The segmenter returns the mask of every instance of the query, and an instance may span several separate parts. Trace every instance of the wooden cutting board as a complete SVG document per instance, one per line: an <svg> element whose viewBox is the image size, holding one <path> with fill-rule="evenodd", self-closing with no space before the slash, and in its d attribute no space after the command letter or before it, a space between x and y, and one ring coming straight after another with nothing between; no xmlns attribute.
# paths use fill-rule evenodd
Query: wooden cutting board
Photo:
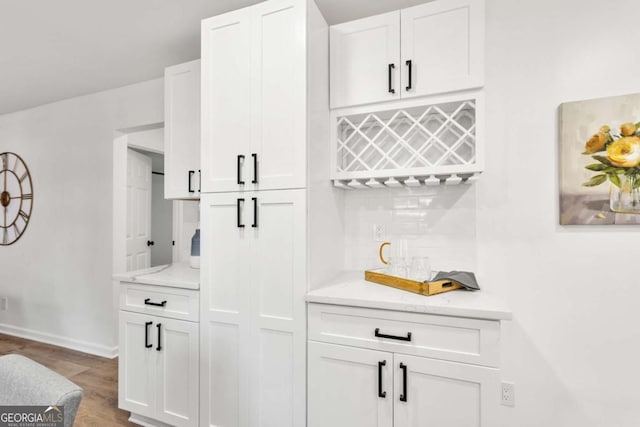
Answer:
<svg viewBox="0 0 640 427"><path fill-rule="evenodd" d="M388 286L407 291L427 296L433 295L463 288L461 285L450 280L444 280L425 283L408 279L392 276L385 274L380 271L370 270L365 270L365 280L371 282Z"/></svg>

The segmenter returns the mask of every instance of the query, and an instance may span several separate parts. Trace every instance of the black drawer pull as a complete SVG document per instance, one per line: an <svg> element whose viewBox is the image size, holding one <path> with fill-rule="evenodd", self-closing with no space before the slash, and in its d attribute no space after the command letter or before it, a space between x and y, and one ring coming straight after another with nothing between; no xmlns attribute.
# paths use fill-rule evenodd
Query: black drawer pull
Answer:
<svg viewBox="0 0 640 427"><path fill-rule="evenodd" d="M257 184L258 182L258 170L257 157L257 153L252 153L251 155L253 158L253 163L254 173L253 180L251 181L253 184Z"/></svg>
<svg viewBox="0 0 640 427"><path fill-rule="evenodd" d="M383 389L382 381L382 367L386 365L386 360L384 360L378 362L378 397L382 398L386 398L386 391L381 390Z"/></svg>
<svg viewBox="0 0 640 427"><path fill-rule="evenodd" d="M167 301L165 300L160 303L156 303L151 301L150 298L146 298L144 301L145 306L146 305L162 307L165 307L167 303Z"/></svg>
<svg viewBox="0 0 640 427"><path fill-rule="evenodd" d="M406 64L408 68L408 84L406 87L406 91L408 91L412 89L412 60L408 60L407 59Z"/></svg>
<svg viewBox="0 0 640 427"><path fill-rule="evenodd" d="M245 184L244 180L242 180L241 171L242 164L244 160L245 156L243 155L238 155L237 158L237 184L241 185Z"/></svg>
<svg viewBox="0 0 640 427"><path fill-rule="evenodd" d="M149 321L151 322L145 322L145 348L151 348L153 345L148 343L149 336L148 338L149 330L149 326L152 325L153 322Z"/></svg>
<svg viewBox="0 0 640 427"><path fill-rule="evenodd" d="M257 214L258 206L257 199L256 197L252 197L254 212L253 222L252 226L253 228L257 228L258 226L258 212Z"/></svg>
<svg viewBox="0 0 640 427"><path fill-rule="evenodd" d="M200 193L201 191L201 170L198 170L199 176L198 192Z"/></svg>
<svg viewBox="0 0 640 427"><path fill-rule="evenodd" d="M407 402L407 365L400 363L399 367L402 369L403 373L403 377L402 382L403 380L403 393L399 396L399 400L403 402Z"/></svg>
<svg viewBox="0 0 640 427"><path fill-rule="evenodd" d="M244 202L244 198L238 198L237 201L237 227L240 228L244 228L245 226L242 222L242 205Z"/></svg>
<svg viewBox="0 0 640 427"><path fill-rule="evenodd" d="M392 94L395 94L395 90L392 86L392 71L395 67L396 66L392 63L390 64L388 64L388 92Z"/></svg>
<svg viewBox="0 0 640 427"><path fill-rule="evenodd" d="M162 349L161 344L161 323L160 323L158 324L157 325L157 329L158 337L157 335L158 342L156 350L159 351Z"/></svg>
<svg viewBox="0 0 640 427"><path fill-rule="evenodd" d="M192 188L192 177L194 173L195 175L195 171L191 170L189 170L188 173L188 191L189 193L193 193L195 192Z"/></svg>
<svg viewBox="0 0 640 427"><path fill-rule="evenodd" d="M376 328L374 333L375 337L385 338L399 340L404 341L408 341L410 342L412 337L412 333L408 332L406 337L383 334L379 333L380 329Z"/></svg>

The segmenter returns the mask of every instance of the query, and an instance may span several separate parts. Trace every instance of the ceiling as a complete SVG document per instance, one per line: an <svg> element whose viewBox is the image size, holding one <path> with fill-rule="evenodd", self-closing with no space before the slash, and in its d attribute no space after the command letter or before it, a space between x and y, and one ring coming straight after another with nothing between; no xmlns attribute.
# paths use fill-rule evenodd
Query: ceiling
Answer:
<svg viewBox="0 0 640 427"><path fill-rule="evenodd" d="M260 2L256 0L46 0L0 0L0 114L16 111L72 97L128 85L162 76L164 67L200 57L199 23L201 19ZM333 24L422 3L427 0L316 0L328 23Z"/></svg>

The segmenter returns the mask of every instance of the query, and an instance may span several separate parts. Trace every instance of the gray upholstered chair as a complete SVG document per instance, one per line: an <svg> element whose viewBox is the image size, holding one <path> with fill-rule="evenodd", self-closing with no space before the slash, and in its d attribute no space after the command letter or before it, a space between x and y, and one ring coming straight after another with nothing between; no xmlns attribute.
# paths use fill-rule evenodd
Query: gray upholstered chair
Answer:
<svg viewBox="0 0 640 427"><path fill-rule="evenodd" d="M82 389L64 377L26 357L16 354L11 354L0 357L0 405L49 405L64 406L64 413L65 427L69 427L73 425L78 408L83 395Z"/></svg>

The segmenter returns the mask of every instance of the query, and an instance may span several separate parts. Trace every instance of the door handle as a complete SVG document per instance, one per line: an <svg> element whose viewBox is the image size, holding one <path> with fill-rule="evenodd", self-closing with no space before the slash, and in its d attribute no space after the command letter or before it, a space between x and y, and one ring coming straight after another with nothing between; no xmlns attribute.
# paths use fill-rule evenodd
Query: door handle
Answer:
<svg viewBox="0 0 640 427"><path fill-rule="evenodd" d="M162 324L160 323L159 323L156 325L157 329L157 340L158 344L157 345L156 350L159 351L162 349L161 344L161 328Z"/></svg>
<svg viewBox="0 0 640 427"><path fill-rule="evenodd" d="M190 193L194 193L194 191L192 188L192 177L195 172L196 171L190 170L188 172L188 192Z"/></svg>
<svg viewBox="0 0 640 427"><path fill-rule="evenodd" d="M150 298L146 298L144 301L145 306L146 305L162 307L165 307L167 302L168 301L164 300L160 303L151 302Z"/></svg>
<svg viewBox="0 0 640 427"><path fill-rule="evenodd" d="M406 91L408 91L412 89L412 60L406 60L406 64L408 68L408 84L406 87Z"/></svg>
<svg viewBox="0 0 640 427"><path fill-rule="evenodd" d="M150 246L154 246L154 241L152 241L148 240L147 243L148 248Z"/></svg>
<svg viewBox="0 0 640 427"><path fill-rule="evenodd" d="M242 185L246 184L245 183L242 179L241 172L242 163L243 163L245 156L243 155L238 155L237 158L237 184Z"/></svg>
<svg viewBox="0 0 640 427"><path fill-rule="evenodd" d="M252 182L253 184L257 184L258 182L258 170L257 153L252 153L253 160L253 164L254 174Z"/></svg>
<svg viewBox="0 0 640 427"><path fill-rule="evenodd" d="M238 198L237 201L237 227L240 228L244 228L245 226L242 222L242 205L244 202L244 198Z"/></svg>
<svg viewBox="0 0 640 427"><path fill-rule="evenodd" d="M149 336L148 338L149 330L149 326L152 325L153 322L149 321L150 322L145 322L145 348L151 348L153 345L148 343Z"/></svg>
<svg viewBox="0 0 640 427"><path fill-rule="evenodd" d="M399 367L403 372L402 383L403 381L403 393L400 395L399 400L403 402L407 402L407 365L400 363Z"/></svg>
<svg viewBox="0 0 640 427"><path fill-rule="evenodd" d="M396 66L392 63L390 64L388 64L388 92L392 94L396 93L395 92L395 90L392 86L392 71L395 67Z"/></svg>
<svg viewBox="0 0 640 427"><path fill-rule="evenodd" d="M379 332L381 330L377 327L374 332L374 336L376 337L392 339L404 341L408 341L410 342L412 337L412 333L408 332L406 337L400 336L391 335L383 334Z"/></svg>
<svg viewBox="0 0 640 427"><path fill-rule="evenodd" d="M386 392L381 389L383 388L382 381L382 369L386 364L386 360L384 360L378 362L378 397L382 398L386 398Z"/></svg>
<svg viewBox="0 0 640 427"><path fill-rule="evenodd" d="M254 213L252 226L253 228L257 228L258 227L257 220L258 220L257 215L258 215L257 212L258 208L257 197L252 197Z"/></svg>

